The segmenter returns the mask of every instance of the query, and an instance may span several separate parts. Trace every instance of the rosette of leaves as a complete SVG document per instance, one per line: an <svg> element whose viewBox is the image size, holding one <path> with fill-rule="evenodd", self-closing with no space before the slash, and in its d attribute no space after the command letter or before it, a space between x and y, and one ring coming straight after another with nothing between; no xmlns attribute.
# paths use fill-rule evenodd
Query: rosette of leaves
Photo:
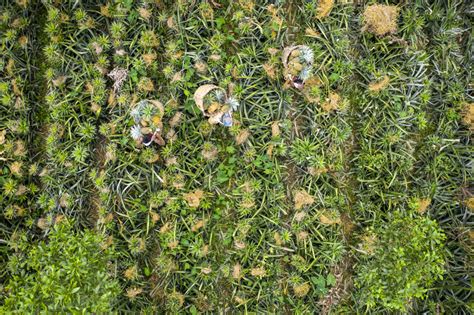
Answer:
<svg viewBox="0 0 474 315"><path fill-rule="evenodd" d="M131 129L131 136L138 144L142 144L148 146L154 142L162 146L166 144L162 136L163 130L163 125L164 107L162 103L156 100L142 100L136 105L130 113L135 123Z"/></svg>
<svg viewBox="0 0 474 315"><path fill-rule="evenodd" d="M282 59L283 64L284 68L284 79L296 88L302 89L306 80L310 77L312 69L314 59L314 55L313 51L310 47L303 45L297 45L295 46L286 47L283 52Z"/></svg>
<svg viewBox="0 0 474 315"><path fill-rule="evenodd" d="M227 127L233 126L232 112L237 110L240 103L222 88L211 84L207 84L199 87L194 94L194 99L196 104L205 116L210 118L208 120L210 124L221 124Z"/></svg>

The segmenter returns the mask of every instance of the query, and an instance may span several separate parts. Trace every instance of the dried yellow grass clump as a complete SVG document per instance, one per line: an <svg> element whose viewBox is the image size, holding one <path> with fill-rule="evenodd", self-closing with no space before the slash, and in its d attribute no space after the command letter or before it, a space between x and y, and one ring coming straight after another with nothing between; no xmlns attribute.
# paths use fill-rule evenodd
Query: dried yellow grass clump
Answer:
<svg viewBox="0 0 474 315"><path fill-rule="evenodd" d="M137 278L138 276L138 269L136 265L130 267L124 271L124 277L128 280L133 280Z"/></svg>
<svg viewBox="0 0 474 315"><path fill-rule="evenodd" d="M143 292L143 289L139 287L132 287L128 289L127 288L126 295L128 298L133 300L134 299Z"/></svg>
<svg viewBox="0 0 474 315"><path fill-rule="evenodd" d="M267 63L263 65L263 69L264 69L268 77L273 80L277 78L278 74L277 75L277 70L273 64L269 62L267 62Z"/></svg>
<svg viewBox="0 0 474 315"><path fill-rule="evenodd" d="M397 30L397 21L399 14L399 9L397 6L387 5L374 4L374 5L367 6L363 14L364 24L363 31L368 31L378 36L382 36L395 33Z"/></svg>
<svg viewBox="0 0 474 315"><path fill-rule="evenodd" d="M205 220L199 220L192 226L191 230L192 232L196 232L200 229L204 227L206 222Z"/></svg>
<svg viewBox="0 0 474 315"><path fill-rule="evenodd" d="M297 297L301 298L307 295L309 292L311 288L311 287L308 283L304 283L302 284L293 286L294 295Z"/></svg>
<svg viewBox="0 0 474 315"><path fill-rule="evenodd" d="M369 233L362 237L362 242L360 245L361 249L365 252L370 255L374 253L377 240L376 235L372 234L374 233Z"/></svg>
<svg viewBox="0 0 474 315"><path fill-rule="evenodd" d="M240 145L244 144L248 139L250 136L250 131L247 129L245 129L241 131L235 138L237 144Z"/></svg>
<svg viewBox="0 0 474 315"><path fill-rule="evenodd" d="M321 106L324 111L328 113L335 110L339 109L339 106L341 102L341 98L339 94L332 92L331 92L326 100Z"/></svg>
<svg viewBox="0 0 474 315"><path fill-rule="evenodd" d="M300 190L295 193L294 198L295 206L295 210L299 210L300 209L304 206L313 204L315 200L314 199L311 195L309 195L306 191Z"/></svg>
<svg viewBox="0 0 474 315"><path fill-rule="evenodd" d="M187 202L190 207L194 208L198 208L200 204L201 199L204 195L204 192L201 190L196 190L195 192L189 193L184 194L183 197Z"/></svg>
<svg viewBox="0 0 474 315"><path fill-rule="evenodd" d="M279 125L279 121L274 121L271 126L271 133L273 138L275 138L279 137L281 133Z"/></svg>
<svg viewBox="0 0 474 315"><path fill-rule="evenodd" d="M321 212L321 213L319 216L319 220L322 224L326 225L330 225L341 224L341 219L339 215L339 214L334 211L325 210Z"/></svg>
<svg viewBox="0 0 474 315"><path fill-rule="evenodd" d="M417 201L418 205L417 209L416 209L419 214L424 214L430 205L431 203L431 199L429 198L423 198L425 199L420 199Z"/></svg>
<svg viewBox="0 0 474 315"><path fill-rule="evenodd" d="M251 271L251 275L255 277L264 277L266 274L266 272L264 268L262 267L255 267L257 268L252 268Z"/></svg>
<svg viewBox="0 0 474 315"><path fill-rule="evenodd" d="M474 103L470 103L465 105L462 114L462 116L464 124L470 129L468 130L474 131Z"/></svg>
<svg viewBox="0 0 474 315"><path fill-rule="evenodd" d="M237 264L233 266L232 277L237 280L239 280L242 276L241 266L238 262Z"/></svg>
<svg viewBox="0 0 474 315"><path fill-rule="evenodd" d="M4 144L5 143L6 135L6 130L0 130L0 144Z"/></svg>
<svg viewBox="0 0 474 315"><path fill-rule="evenodd" d="M317 15L315 16L319 19L326 17L329 15L334 5L334 0L320 0L319 3L317 10Z"/></svg>
<svg viewBox="0 0 474 315"><path fill-rule="evenodd" d="M373 92L378 92L385 89L388 85L389 85L390 81L389 77L385 75L382 79L372 82L369 84L368 89Z"/></svg>
<svg viewBox="0 0 474 315"><path fill-rule="evenodd" d="M472 197L468 198L465 202L465 204L470 210L474 210L474 197Z"/></svg>

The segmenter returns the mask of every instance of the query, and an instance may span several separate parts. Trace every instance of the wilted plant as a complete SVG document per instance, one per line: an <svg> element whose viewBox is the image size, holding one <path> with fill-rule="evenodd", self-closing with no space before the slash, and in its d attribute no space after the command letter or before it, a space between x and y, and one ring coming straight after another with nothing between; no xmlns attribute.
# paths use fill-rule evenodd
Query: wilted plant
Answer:
<svg viewBox="0 0 474 315"><path fill-rule="evenodd" d="M316 17L320 19L327 17L330 13L333 8L335 0L319 0L318 5Z"/></svg>
<svg viewBox="0 0 474 315"><path fill-rule="evenodd" d="M398 26L399 6L375 4L367 6L364 12L363 17L364 24L363 31L368 31L378 36L382 36L392 34L397 32Z"/></svg>
<svg viewBox="0 0 474 315"><path fill-rule="evenodd" d="M462 116L464 124L468 127L469 130L474 131L474 103L467 103L469 104L465 104L462 110Z"/></svg>

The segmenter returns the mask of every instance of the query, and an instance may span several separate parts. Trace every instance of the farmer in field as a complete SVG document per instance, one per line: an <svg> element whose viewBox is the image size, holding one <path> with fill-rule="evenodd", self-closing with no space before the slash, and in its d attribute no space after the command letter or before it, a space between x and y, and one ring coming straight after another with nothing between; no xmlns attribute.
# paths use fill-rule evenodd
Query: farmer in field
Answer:
<svg viewBox="0 0 474 315"><path fill-rule="evenodd" d="M138 103L136 107L132 110L131 114L134 120L135 124L131 129L131 136L138 144L142 144L146 146L156 143L161 146L165 145L165 142L161 135L163 131L163 125L162 121L164 110L164 108L161 102L153 100L145 100Z"/></svg>

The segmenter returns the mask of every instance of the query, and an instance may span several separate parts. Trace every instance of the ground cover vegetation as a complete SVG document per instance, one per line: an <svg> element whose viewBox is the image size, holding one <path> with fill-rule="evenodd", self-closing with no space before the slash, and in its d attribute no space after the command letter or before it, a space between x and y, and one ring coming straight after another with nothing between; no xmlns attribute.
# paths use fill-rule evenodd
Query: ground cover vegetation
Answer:
<svg viewBox="0 0 474 315"><path fill-rule="evenodd" d="M218 313L222 312L301 313L429 313L466 314L472 312L473 233L472 134L474 127L472 83L472 3L459 0L374 1L330 0L267 1L127 0L91 1L47 0L2 0L0 7L0 311L5 312L97 312Z"/></svg>

